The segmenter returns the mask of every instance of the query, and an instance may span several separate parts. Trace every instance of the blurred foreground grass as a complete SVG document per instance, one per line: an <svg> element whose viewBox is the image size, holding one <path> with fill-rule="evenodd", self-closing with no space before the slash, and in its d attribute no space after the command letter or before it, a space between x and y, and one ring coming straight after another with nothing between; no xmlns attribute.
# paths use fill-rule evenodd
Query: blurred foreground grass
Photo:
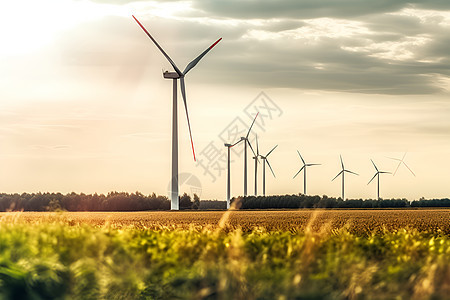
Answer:
<svg viewBox="0 0 450 300"><path fill-rule="evenodd" d="M422 232L408 228L362 235L351 233L347 228L335 229L325 225L319 230L307 229L286 231L268 231L260 227L243 233L240 229L226 230L219 226L193 227L189 229L126 227L80 225L70 226L66 222L56 220L26 223L11 215L2 218L0 222L0 298L7 299L396 299L450 299L450 236L437 232Z"/></svg>

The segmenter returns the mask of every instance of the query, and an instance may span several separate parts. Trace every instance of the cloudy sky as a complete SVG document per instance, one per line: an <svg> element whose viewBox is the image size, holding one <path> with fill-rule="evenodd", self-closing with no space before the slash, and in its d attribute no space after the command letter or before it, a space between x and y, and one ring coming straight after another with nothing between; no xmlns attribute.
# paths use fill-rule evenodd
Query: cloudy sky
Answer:
<svg viewBox="0 0 450 300"><path fill-rule="evenodd" d="M190 192L195 188L201 188L201 198L224 200L226 195L225 141L233 142L241 136L257 111L261 112L251 135L254 148L257 133L260 152L264 154L277 145L269 160L277 178L266 169L266 194L298 193L303 190L302 177L291 179L301 166L298 149L307 162L322 164L308 170L308 193L335 196L341 193L339 180L330 181L340 170L339 154L343 157L346 168L360 174L346 176L346 196L352 198L376 198L376 183L367 184L375 171L369 159L374 160L380 170L394 172L398 162L389 158L403 158L416 176L402 165L394 176L388 174L381 177L381 197L436 198L450 197L450 3L446 1L368 1L354 0L332 1L212 1L136 1L16 0L1 2L0 7L0 177L0 192L64 192L104 193L114 190L168 195L171 158L171 81L163 79L161 71L173 69L131 17L133 13L153 35L181 69L219 38L224 38L186 77L188 103L195 146L198 162L193 160L182 101L179 102L179 133L180 173L193 174L199 181L187 180L180 190ZM241 144L232 153L232 195L243 194L243 156ZM254 160L249 158L249 193L254 193ZM262 176L260 165L258 183L260 192Z"/></svg>

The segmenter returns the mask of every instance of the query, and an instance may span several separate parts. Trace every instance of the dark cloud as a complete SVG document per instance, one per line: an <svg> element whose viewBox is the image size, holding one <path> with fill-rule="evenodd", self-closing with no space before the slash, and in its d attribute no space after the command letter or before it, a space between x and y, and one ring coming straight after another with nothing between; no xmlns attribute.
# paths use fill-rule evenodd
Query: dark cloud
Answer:
<svg viewBox="0 0 450 300"><path fill-rule="evenodd" d="M252 0L248 1L230 0L226 1L206 0L192 2L194 7L214 15L230 18L249 19L287 18L297 18L306 19L323 17L346 18L352 18L396 11L414 5L426 9L450 9L450 2L446 1L396 1L384 0L376 1L354 0L344 0L340 1L328 0L323 1L307 0L300 1L296 0L285 0L281 1L263 0Z"/></svg>
<svg viewBox="0 0 450 300"><path fill-rule="evenodd" d="M364 2L349 0L336 2L290 1L277 2L267 1L246 1L238 3L234 1L211 1L193 2L193 6L215 21L211 22L202 18L190 17L171 19L141 16L140 20L181 68L205 49L220 36L224 39L201 63L202 71L189 74L209 83L219 83L227 85L251 85L261 88L287 87L292 88L383 94L425 94L442 92L442 88L437 84L437 75L446 78L450 75L450 39L447 26L441 24L439 15L424 22L418 16L386 13L394 13L405 7L411 6L411 2L386 1ZM131 18L112 17L85 24L83 28L78 28L70 38L65 39L64 53L80 63L107 65L121 65L125 75L150 64L160 67L170 67L153 44ZM359 23L351 24L365 30L334 36L315 28L318 37L302 36L302 29L310 25L303 18L311 19L315 17L340 18L351 18ZM445 7L445 3L428 1L420 4L422 8ZM248 35L254 30L268 35L273 34L273 38L256 38ZM239 19L262 18L257 23Z"/></svg>

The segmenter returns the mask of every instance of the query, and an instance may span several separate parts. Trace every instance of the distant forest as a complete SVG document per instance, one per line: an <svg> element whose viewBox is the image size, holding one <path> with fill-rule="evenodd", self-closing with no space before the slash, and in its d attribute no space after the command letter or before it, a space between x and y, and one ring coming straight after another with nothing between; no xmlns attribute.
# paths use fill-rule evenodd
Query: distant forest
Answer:
<svg viewBox="0 0 450 300"><path fill-rule="evenodd" d="M345 201L340 198L334 198L326 196L310 196L301 194L299 195L292 195L258 196L259 197L252 196L233 198L231 202L238 201L236 207L243 209L285 209L314 208L394 208L427 207L450 207L450 199L437 199L427 200L423 198L418 200L410 201L406 199L382 199L378 200L366 199L350 199Z"/></svg>
<svg viewBox="0 0 450 300"><path fill-rule="evenodd" d="M84 194L70 193L65 195L60 193L44 193L0 194L0 211L115 211L145 211L170 210L170 200L165 196L158 196L154 193L147 196L139 192L134 193L118 192L111 192L106 195L102 194ZM433 199L429 200L422 198L418 200L410 201L406 199L385 199L379 200L361 199L344 201L340 198L332 198L325 196L310 196L299 194L301 195L284 195L260 197L249 196L233 198L232 202L236 202L236 206L242 209L288 209L311 208L393 208L426 207L450 207L450 199ZM193 199L185 193L180 198L180 209L226 209L226 201L206 200L201 200L195 193Z"/></svg>

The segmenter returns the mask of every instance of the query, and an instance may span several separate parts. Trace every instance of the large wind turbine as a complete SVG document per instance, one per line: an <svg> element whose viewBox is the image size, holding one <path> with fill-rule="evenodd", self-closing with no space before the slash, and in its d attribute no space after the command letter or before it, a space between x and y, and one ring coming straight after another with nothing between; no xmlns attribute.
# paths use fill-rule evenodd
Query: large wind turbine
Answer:
<svg viewBox="0 0 450 300"><path fill-rule="evenodd" d="M350 174L359 175L356 173L345 169L344 166L341 154L340 157L340 158L342 169L332 180L333 181L339 176L342 174L342 200L345 200L344 195L345 197L344 188L344 176L345 172L352 173Z"/></svg>
<svg viewBox="0 0 450 300"><path fill-rule="evenodd" d="M245 137L241 137L241 139L239 142L243 141L244 143L244 196L247 196L247 145L249 145L251 150L256 157L256 155L254 151L248 138L249 138L250 133L253 126L257 117L259 114L259 112L258 112L255 117Z"/></svg>
<svg viewBox="0 0 450 300"><path fill-rule="evenodd" d="M301 161L302 159L303 165L298 172L294 175L293 180L302 170L304 171L303 176L304 174L304 195L306 195L306 175L307 167L312 166L321 165L319 164L307 164L303 158L298 150L297 149L298 156L299 154Z"/></svg>
<svg viewBox="0 0 450 300"><path fill-rule="evenodd" d="M263 196L265 196L265 168L266 162L269 167L274 177L275 177L275 175L273 169L271 167L269 162L267 158L275 149L278 145L277 145L269 151L265 156L260 155L260 156L263 161Z"/></svg>
<svg viewBox="0 0 450 300"><path fill-rule="evenodd" d="M401 164L403 164L415 177L416 175L414 173L408 166L404 161L405 157L407 153L408 152L405 152L402 158L402 159L393 158L389 157L389 158L394 160L399 161L399 162L396 169L395 170L393 174L395 177L395 175Z"/></svg>
<svg viewBox="0 0 450 300"><path fill-rule="evenodd" d="M172 125L172 169L171 192L171 210L179 210L179 201L178 178L178 142L177 109L177 80L180 80L181 89L187 120L194 160L196 160L188 112L186 98L184 77L191 69L195 67L198 62L221 40L221 38L204 51L197 57L188 64L183 72L181 72L174 62L144 27L133 15L134 19L165 57L174 68L175 72L169 72L167 71L162 74L164 78L173 80L173 102Z"/></svg>
<svg viewBox="0 0 450 300"><path fill-rule="evenodd" d="M259 152L259 148L257 136L256 137L256 142L257 150L256 154L253 158L255 162L255 171L254 188L254 195L257 196L257 178L258 180L257 171L257 167L259 162L258 157L260 156Z"/></svg>
<svg viewBox="0 0 450 300"><path fill-rule="evenodd" d="M227 147L227 209L231 208L230 207L231 192L230 191L230 148L239 143L242 140L239 140L239 141L233 144L230 144L226 143L223 145Z"/></svg>
<svg viewBox="0 0 450 300"><path fill-rule="evenodd" d="M377 180L378 181L377 186L377 197L378 201L380 198L379 194L380 190L380 174L391 174L391 172L379 171L377 167L373 161L371 158L371 160L373 165L376 170L376 172L374 176L372 178L368 183L369 185L375 177L378 177Z"/></svg>

